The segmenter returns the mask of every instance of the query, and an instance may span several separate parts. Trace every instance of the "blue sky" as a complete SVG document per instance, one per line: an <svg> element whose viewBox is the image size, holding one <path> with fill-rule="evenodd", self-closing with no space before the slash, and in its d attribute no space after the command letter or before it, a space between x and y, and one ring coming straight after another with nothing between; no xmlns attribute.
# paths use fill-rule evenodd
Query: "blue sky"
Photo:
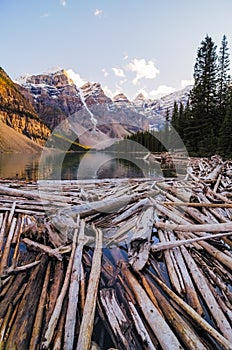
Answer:
<svg viewBox="0 0 232 350"><path fill-rule="evenodd" d="M135 97L138 92L142 92L153 98L182 88L191 81L198 47L207 34L212 37L213 41L220 47L222 36L226 34L232 53L232 0L226 0L127 0L0 0L1 59L0 64L13 79L26 73L33 74L41 73L52 67L71 69L77 74L76 79L80 81L99 81L109 95L113 95L121 91L125 92L130 99Z"/></svg>

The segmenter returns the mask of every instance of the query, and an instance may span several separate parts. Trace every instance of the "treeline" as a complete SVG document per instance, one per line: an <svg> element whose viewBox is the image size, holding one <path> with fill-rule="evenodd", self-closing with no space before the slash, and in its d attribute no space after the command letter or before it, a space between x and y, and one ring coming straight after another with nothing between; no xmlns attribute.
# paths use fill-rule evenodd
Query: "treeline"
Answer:
<svg viewBox="0 0 232 350"><path fill-rule="evenodd" d="M217 153L225 157L232 157L232 90L231 77L229 73L230 69L230 64L227 39L224 34L218 54L217 47L210 36L206 35L198 50L193 74L194 84L190 94L189 99L186 105L174 103L173 113L170 116L167 110L166 121L163 130L156 132L139 132L129 138L140 143L153 152L158 152L164 149L172 149L181 148L184 144L190 156L209 156ZM152 139L157 137L157 142Z"/></svg>
<svg viewBox="0 0 232 350"><path fill-rule="evenodd" d="M217 48L211 37L207 35L198 50L196 61L194 68L194 85L190 95L188 104L184 107L175 103L171 121L171 126L178 132L191 156L207 156L218 153L226 157L232 157L232 91L230 71L230 65L228 47L228 43L225 35L223 36L218 55Z"/></svg>

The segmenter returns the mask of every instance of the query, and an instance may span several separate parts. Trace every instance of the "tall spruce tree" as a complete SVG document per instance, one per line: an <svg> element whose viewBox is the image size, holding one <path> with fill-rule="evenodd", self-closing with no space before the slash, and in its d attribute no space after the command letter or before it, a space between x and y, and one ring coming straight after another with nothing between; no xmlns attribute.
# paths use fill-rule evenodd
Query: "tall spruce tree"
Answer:
<svg viewBox="0 0 232 350"><path fill-rule="evenodd" d="M232 158L232 88L231 86L228 90L228 102L227 107L226 114L221 127L219 137L218 148L218 152L223 156Z"/></svg>
<svg viewBox="0 0 232 350"><path fill-rule="evenodd" d="M218 125L219 129L222 123L226 113L226 107L227 101L228 89L230 82L230 78L231 80L229 73L230 67L230 63L228 49L228 43L227 39L225 35L223 35L219 52L218 65Z"/></svg>
<svg viewBox="0 0 232 350"><path fill-rule="evenodd" d="M207 34L205 38L201 43L200 49L198 49L196 61L194 68L194 85L190 95L190 106L191 114L185 131L186 145L189 152L194 155L208 155L214 152L216 148L216 141L215 137L216 131L215 119L217 115L217 59L216 46L211 37L210 38Z"/></svg>

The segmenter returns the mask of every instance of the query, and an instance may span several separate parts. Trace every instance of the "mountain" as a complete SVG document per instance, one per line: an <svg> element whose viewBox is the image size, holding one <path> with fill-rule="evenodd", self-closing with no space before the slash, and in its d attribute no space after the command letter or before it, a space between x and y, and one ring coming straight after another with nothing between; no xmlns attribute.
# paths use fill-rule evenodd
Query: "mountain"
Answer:
<svg viewBox="0 0 232 350"><path fill-rule="evenodd" d="M22 134L16 131L11 127L1 121L0 122L0 152L12 152L17 153L22 152L30 154L36 152L41 152L43 149L43 147Z"/></svg>
<svg viewBox="0 0 232 350"><path fill-rule="evenodd" d="M58 127L59 131L64 134L68 134L67 117L69 123L71 122L71 128L78 136L80 143L93 147L101 148L106 144L108 145L116 139L121 138L140 128L144 128L147 118L140 114L128 108L122 108L112 101L104 92L100 84L89 82L80 87L76 85L66 70L60 70L59 71L46 73L38 75L31 75L22 76L17 79L17 83L21 85L21 92L33 105L40 118L47 126L53 130Z"/></svg>
<svg viewBox="0 0 232 350"><path fill-rule="evenodd" d="M43 146L50 134L50 130L39 118L35 110L29 101L22 92L22 88L18 86L14 83L2 68L0 68L0 121L5 124L12 128L17 132L27 137L36 143ZM1 123L1 135L3 126Z"/></svg>
<svg viewBox="0 0 232 350"><path fill-rule="evenodd" d="M147 99L140 93L134 100L130 101L125 94L121 93L111 99L110 97L106 95L100 83L93 82L88 82L80 87L68 70L61 69L56 71L37 75L28 75L18 78L17 81L21 88L21 92L33 105L40 118L47 126L53 130L58 126L62 124L62 128L68 130L67 123L65 125L65 120L71 121L71 129L77 133L80 142L91 147L96 147L101 143L105 143L112 142L116 139L121 138L140 129L161 128L164 123L168 108L170 115L172 112L174 101L186 105L191 86L158 99Z"/></svg>
<svg viewBox="0 0 232 350"><path fill-rule="evenodd" d="M167 95L162 97L158 99L150 100L152 99L146 99L141 93L134 99L132 104L136 111L148 117L150 127L153 128L153 127L160 128L164 121L168 110L170 117L173 111L174 101L176 101L178 105L181 103L185 106L187 103L191 89L192 89L192 85L190 85L185 87L185 88Z"/></svg>

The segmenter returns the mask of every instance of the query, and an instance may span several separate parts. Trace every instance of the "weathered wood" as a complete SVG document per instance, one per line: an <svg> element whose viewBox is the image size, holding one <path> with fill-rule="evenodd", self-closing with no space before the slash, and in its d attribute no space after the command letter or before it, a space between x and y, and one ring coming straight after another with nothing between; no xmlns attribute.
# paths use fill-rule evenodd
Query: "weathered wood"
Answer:
<svg viewBox="0 0 232 350"><path fill-rule="evenodd" d="M78 231L78 229L75 229L74 234L72 246L72 250L67 269L64 282L60 293L56 301L55 307L49 321L48 327L45 333L44 338L42 345L44 349L48 349L51 343L54 333L57 324L59 319L62 308L62 305L66 294L69 287L69 282L70 280L73 263L74 256L76 247L76 242Z"/></svg>
<svg viewBox="0 0 232 350"><path fill-rule="evenodd" d="M155 292L156 297L161 308L165 316L168 321L172 326L177 334L178 334L180 338L187 348L192 349L205 350L207 349L202 342L199 337L183 318L178 314L167 300L162 294L156 286L154 284L153 288Z"/></svg>
<svg viewBox="0 0 232 350"><path fill-rule="evenodd" d="M193 238L180 240L171 242L171 241L153 244L150 249L154 252L156 252L168 249L172 249L183 245L187 245L191 243L205 241L203 240L213 239L226 236L227 235L231 235L231 233L218 233L220 234L209 235ZM208 250L211 251L211 250L215 251L214 255L221 256L225 257L224 256L226 255L221 252L220 252L212 247L208 247ZM228 264L230 268L232 261L232 260L228 259ZM225 258L227 261L226 257Z"/></svg>
<svg viewBox="0 0 232 350"><path fill-rule="evenodd" d="M122 265L122 272L126 279L128 284L135 295L137 301L141 308L144 315L152 330L156 336L163 350L170 350L170 348L174 350L179 350L183 348L171 329L160 314L151 301L144 290L136 279L132 274L124 263Z"/></svg>
<svg viewBox="0 0 232 350"><path fill-rule="evenodd" d="M173 224L166 222L155 222L155 227L158 228L172 230L176 231L191 232L231 232L232 235L232 222L230 223L209 224L205 224L193 225L195 224L183 225Z"/></svg>
<svg viewBox="0 0 232 350"><path fill-rule="evenodd" d="M131 239L129 244L128 251L129 262L133 267L134 270L139 271L143 269L148 260L150 247L151 243L150 242L151 240L152 230L154 219L154 209L152 205L142 212L139 218Z"/></svg>
<svg viewBox="0 0 232 350"><path fill-rule="evenodd" d="M130 312L136 329L141 338L142 346L146 346L146 349L151 350L156 350L156 348L152 341L148 332L137 311L133 303L129 301L128 303Z"/></svg>
<svg viewBox="0 0 232 350"><path fill-rule="evenodd" d="M85 228L85 222L81 219L80 229L78 239L78 244L75 251L72 270L69 291L68 303L66 319L65 323L64 336L64 346L66 350L72 350L73 348L75 333L76 318L78 301L79 293L79 284L81 279L82 271L81 273L82 261L82 253L85 241L85 236L84 232Z"/></svg>
<svg viewBox="0 0 232 350"><path fill-rule="evenodd" d="M125 349L128 350L135 349L132 341L131 336L129 329L130 322L127 316L123 311L119 305L119 303L117 299L115 290L111 289L101 289L100 294L100 300L106 315L108 321L111 327L115 337L119 343L123 344Z"/></svg>
<svg viewBox="0 0 232 350"><path fill-rule="evenodd" d="M43 318L44 310L46 306L47 292L50 277L51 267L51 262L49 262L48 265L44 281L37 310L36 315L33 326L32 334L31 335L29 349L31 350L35 350L37 349L40 342L41 331Z"/></svg>
<svg viewBox="0 0 232 350"><path fill-rule="evenodd" d="M41 263L35 267L31 275L22 299L11 330L10 331L9 336L6 342L6 349L17 350L23 350L28 349L30 341L31 334L33 326L33 322L36 312L39 301L40 295L42 289L44 274L46 270L47 264L47 256L44 255L41 260Z"/></svg>
<svg viewBox="0 0 232 350"><path fill-rule="evenodd" d="M76 350L90 350L91 342L93 326L95 313L98 288L99 281L101 270L102 246L102 233L100 229L95 229L96 237L95 247L93 256L92 261L92 266L89 278L87 293L83 315L80 328Z"/></svg>
<svg viewBox="0 0 232 350"><path fill-rule="evenodd" d="M206 279L196 264L193 258L186 252L186 248L182 245L181 249L186 263L190 271L192 277L202 297L206 301L206 305L209 305L209 310L218 328L227 339L232 343L232 329L230 325L215 299L213 295L209 289L207 285Z"/></svg>
<svg viewBox="0 0 232 350"><path fill-rule="evenodd" d="M0 262L0 274L1 276L4 272L4 270L8 265L8 261L11 245L12 240L14 233L15 228L17 223L17 218L13 218L10 228L9 232L4 249L2 256L2 258Z"/></svg>
<svg viewBox="0 0 232 350"><path fill-rule="evenodd" d="M203 330L208 334L217 342L221 345L224 350L232 350L232 343L214 328L191 307L183 300L178 296L163 282L157 277L153 275L153 278L155 281L171 299L175 301L190 317L191 322L194 322L196 326Z"/></svg>
<svg viewBox="0 0 232 350"><path fill-rule="evenodd" d="M62 255L56 251L56 250L49 247L43 244L33 241L28 238L23 238L22 241L23 242L30 247L33 247L33 249L39 250L44 252L53 257L54 257L60 261L62 261Z"/></svg>

